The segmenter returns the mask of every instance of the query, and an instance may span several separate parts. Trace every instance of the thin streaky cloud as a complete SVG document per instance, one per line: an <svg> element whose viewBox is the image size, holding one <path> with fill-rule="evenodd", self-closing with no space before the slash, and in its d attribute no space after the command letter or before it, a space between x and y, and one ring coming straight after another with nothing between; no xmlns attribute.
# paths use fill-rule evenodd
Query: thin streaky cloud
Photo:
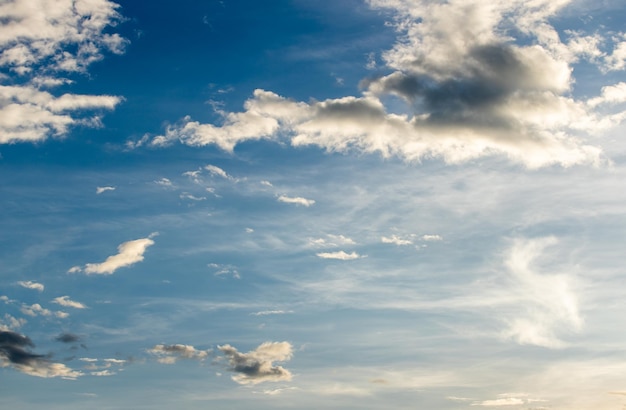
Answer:
<svg viewBox="0 0 626 410"><path fill-rule="evenodd" d="M314 205L316 201L314 200L301 197L290 197L285 195L281 195L276 199L280 202L284 202L284 203L300 205L307 207Z"/></svg>

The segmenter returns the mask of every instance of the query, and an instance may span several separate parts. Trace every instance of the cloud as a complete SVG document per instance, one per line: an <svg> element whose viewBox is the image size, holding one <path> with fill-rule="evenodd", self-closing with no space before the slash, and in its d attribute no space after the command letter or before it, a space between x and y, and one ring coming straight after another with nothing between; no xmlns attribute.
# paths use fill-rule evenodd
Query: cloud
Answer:
<svg viewBox="0 0 626 410"><path fill-rule="evenodd" d="M40 292L44 292L44 286L43 284L32 281L18 281L17 284L25 288L36 290Z"/></svg>
<svg viewBox="0 0 626 410"><path fill-rule="evenodd" d="M241 112L222 113L222 124L203 124L186 117L176 124L169 125L163 135L155 137L154 141L176 141L193 146L216 145L231 153L237 144L251 140L288 140L292 146L314 145L331 152L350 152L378 153L384 157L397 156L407 161L440 158L449 163L458 163L488 156L498 155L532 169L551 165L604 164L602 150L585 142L586 137L622 122L626 116L622 111L608 116L594 111L593 106L572 96L572 65L582 59L598 63L602 54L598 47L604 40L598 33L588 35L568 30L562 37L549 21L570 1L540 0L530 3L519 0L508 2L485 2L481 0L458 2L383 0L369 0L372 8L391 10L395 19L398 38L394 46L382 55L388 74L362 80L362 95L307 102L294 101L267 90L256 89ZM617 41L609 65L617 70L626 60L626 41Z"/></svg>
<svg viewBox="0 0 626 410"><path fill-rule="evenodd" d="M536 271L535 264L546 248L557 243L556 238L552 237L531 239L515 239L506 256L505 263L508 273L508 285L512 300L526 308L521 311L516 308L516 313L507 318L508 328L503 334L504 337L513 339L519 343L554 348L562 348L565 344L557 335L561 332L577 332L583 327L583 319L580 314L578 306L577 296L574 290L572 278L564 274L544 274Z"/></svg>
<svg viewBox="0 0 626 410"><path fill-rule="evenodd" d="M327 252L317 253L316 255L321 258L326 259L351 260L360 258L363 257L355 252L353 252L349 253L349 254L344 251L338 251L336 252Z"/></svg>
<svg viewBox="0 0 626 410"><path fill-rule="evenodd" d="M279 315L284 314L293 313L293 311L275 310L264 310L266 311L261 311L253 313L251 314L254 316L260 316L275 315Z"/></svg>
<svg viewBox="0 0 626 410"><path fill-rule="evenodd" d="M0 37L0 66L8 67L20 75L34 71L40 63L48 64L46 69L50 71L84 71L88 65L102 58L103 51L122 53L127 42L117 34L104 33L107 27L116 25L123 18L117 11L119 5L108 0L96 0L76 2L72 0L16 0L3 3L0 7L0 15L3 21L3 31Z"/></svg>
<svg viewBox="0 0 626 410"><path fill-rule="evenodd" d="M276 199L280 202L301 205L308 207L316 203L313 199L308 199L300 197L290 197L283 195L281 195Z"/></svg>
<svg viewBox="0 0 626 410"><path fill-rule="evenodd" d="M114 191L116 188L112 186L105 186L103 187L97 187L96 192L98 195L103 193L107 191Z"/></svg>
<svg viewBox="0 0 626 410"><path fill-rule="evenodd" d="M353 245L357 243L352 239L343 235L339 235L327 234L325 238L320 238L314 239L310 237L309 242L312 246L321 247L335 247L345 245Z"/></svg>
<svg viewBox="0 0 626 410"><path fill-rule="evenodd" d="M192 345L175 344L169 345L159 344L148 350L148 353L158 356L158 362L165 364L174 364L178 359L183 358L185 359L204 360L208 357L212 350L196 350Z"/></svg>
<svg viewBox="0 0 626 410"><path fill-rule="evenodd" d="M46 308L44 308L39 304L36 303L29 306L24 304L20 309L22 313L32 317L43 316L47 317L51 316L55 316L59 318L66 318L70 315L65 312L59 311L52 311Z"/></svg>
<svg viewBox="0 0 626 410"><path fill-rule="evenodd" d="M394 244L399 246L410 245L413 243L411 239L404 239L396 235L392 235L389 237L384 237L386 236L381 237L381 241L384 243Z"/></svg>
<svg viewBox="0 0 626 410"><path fill-rule="evenodd" d="M157 234L153 234L148 237L125 242L118 246L118 253L108 257L103 263L88 263L83 268L76 266L71 268L68 272L73 273L82 271L87 274L112 274L119 268L130 266L138 262L143 261L145 251L155 243L151 238Z"/></svg>
<svg viewBox="0 0 626 410"><path fill-rule="evenodd" d="M65 307L71 307L77 309L85 309L86 307L85 305L79 302L73 301L69 299L69 296L63 296L53 299L52 303L55 303Z"/></svg>
<svg viewBox="0 0 626 410"><path fill-rule="evenodd" d="M84 374L73 370L61 363L55 363L48 360L43 355L35 354L29 351L29 348L34 346L33 342L27 337L14 332L0 330L0 367L11 366L20 372L34 376L47 378L54 377L60 377L73 379Z"/></svg>
<svg viewBox="0 0 626 410"><path fill-rule="evenodd" d="M238 383L243 384L256 384L264 382L290 381L293 375L281 366L274 366L272 362L279 361L287 361L291 359L293 352L292 345L288 342L265 342L259 346L254 350L247 353L241 353L235 348L228 344L217 347L229 360L230 371L237 373L232 379Z"/></svg>
<svg viewBox="0 0 626 410"><path fill-rule="evenodd" d="M157 185L159 185L167 187L172 187L173 185L171 181L167 178L161 178L160 180L154 181Z"/></svg>
<svg viewBox="0 0 626 410"><path fill-rule="evenodd" d="M515 405L515 406L524 404L525 402L524 400L517 398L510 397L508 398L503 398L499 399L487 400L479 402L475 402L470 405L475 406L498 407L503 406L510 406Z"/></svg>
<svg viewBox="0 0 626 410"><path fill-rule="evenodd" d="M207 165L203 168L208 171L209 171L211 175L218 176L222 178L227 179L232 181L236 181L236 179L228 174L222 169L216 166L212 165Z"/></svg>
<svg viewBox="0 0 626 410"><path fill-rule="evenodd" d="M69 114L75 111L94 110L111 110L123 100L119 97L106 95L100 96L65 94L60 97L56 97L49 93L30 86L14 86L0 85L0 143L31 142L46 140L49 136L62 136L66 135L70 126L77 125L96 127L100 126L100 117L96 116L81 118L76 118Z"/></svg>
<svg viewBox="0 0 626 410"><path fill-rule="evenodd" d="M424 234L426 235L422 235L421 240L426 241L442 241L443 239L440 235L432 234Z"/></svg>
<svg viewBox="0 0 626 410"><path fill-rule="evenodd" d="M84 110L111 110L122 101L121 97L106 95L80 95L67 93L59 96L40 90L72 83L67 79L59 77L60 73L85 72L90 64L101 59L106 51L121 55L127 42L117 34L106 32L108 27L114 26L123 19L117 11L118 5L108 0L94 0L77 2L70 0L14 0L0 4L0 18L3 22L0 38L0 69L11 71L11 76L0 77L0 143L31 142L41 141L51 137L64 137L71 126L79 125L93 127L100 126L100 114L83 115Z"/></svg>
<svg viewBox="0 0 626 410"><path fill-rule="evenodd" d="M55 336L55 340L64 343L75 343L81 341L81 337L75 334L65 332L60 334L56 337Z"/></svg>

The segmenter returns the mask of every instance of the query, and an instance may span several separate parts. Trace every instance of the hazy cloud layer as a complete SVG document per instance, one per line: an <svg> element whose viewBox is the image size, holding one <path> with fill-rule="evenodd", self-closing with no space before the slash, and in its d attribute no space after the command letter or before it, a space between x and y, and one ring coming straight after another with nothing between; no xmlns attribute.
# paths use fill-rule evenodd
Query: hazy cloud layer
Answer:
<svg viewBox="0 0 626 410"><path fill-rule="evenodd" d="M76 266L69 270L70 273L83 272L87 274L112 274L119 268L130 266L138 262L143 261L145 251L155 243L151 238L156 235L152 233L149 237L125 242L118 246L118 253L108 257L103 263L87 263L84 267Z"/></svg>
<svg viewBox="0 0 626 410"><path fill-rule="evenodd" d="M291 359L293 353L293 349L291 344L287 342L265 342L254 350L247 353L241 353L235 348L229 345L218 346L218 348L229 360L230 371L237 373L231 378L238 383L243 384L256 384L269 381L274 382L291 380L292 376L290 372L281 366L275 366L273 362L278 361L282 362Z"/></svg>

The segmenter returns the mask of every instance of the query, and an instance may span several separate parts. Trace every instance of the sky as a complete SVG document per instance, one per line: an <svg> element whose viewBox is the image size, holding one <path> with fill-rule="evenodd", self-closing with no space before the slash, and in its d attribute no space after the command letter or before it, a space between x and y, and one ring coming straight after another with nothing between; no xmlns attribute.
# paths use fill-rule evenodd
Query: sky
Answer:
<svg viewBox="0 0 626 410"><path fill-rule="evenodd" d="M626 30L626 8L621 0L176 0L0 0L0 407L10 409L206 409L472 409L551 410L626 409L626 334L619 319L626 314L623 261L626 227Z"/></svg>

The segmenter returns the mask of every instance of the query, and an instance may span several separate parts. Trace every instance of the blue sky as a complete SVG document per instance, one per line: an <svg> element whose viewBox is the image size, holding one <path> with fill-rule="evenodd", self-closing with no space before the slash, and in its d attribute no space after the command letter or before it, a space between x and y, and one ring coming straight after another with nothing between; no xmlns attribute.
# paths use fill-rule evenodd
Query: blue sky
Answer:
<svg viewBox="0 0 626 410"><path fill-rule="evenodd" d="M0 2L0 154L0 406L15 409L143 408L456 409L622 409L626 404L625 334L618 321L626 312L623 304L626 152L623 138L626 115L626 11L620 1L344 0L209 1L9 0Z"/></svg>

